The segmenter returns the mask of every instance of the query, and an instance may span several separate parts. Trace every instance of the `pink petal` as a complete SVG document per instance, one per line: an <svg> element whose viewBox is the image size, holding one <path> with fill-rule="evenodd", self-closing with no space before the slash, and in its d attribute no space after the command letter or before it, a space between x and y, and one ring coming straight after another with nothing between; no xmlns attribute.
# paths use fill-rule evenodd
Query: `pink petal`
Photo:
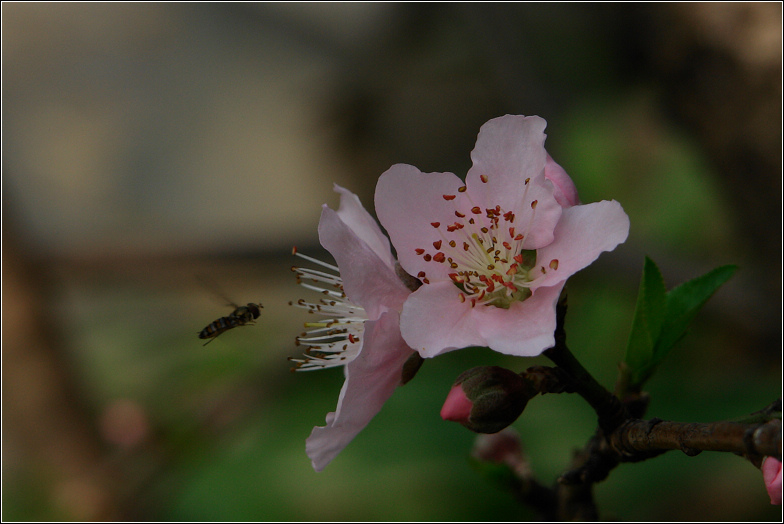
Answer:
<svg viewBox="0 0 784 524"><path fill-rule="evenodd" d="M610 251L626 240L629 230L629 219L619 203L615 201L603 201L572 207L565 209L555 230L555 241L537 251L537 272L544 268L544 274L531 285L532 290L547 286L551 286L564 281L570 276L593 262L603 251Z"/></svg>
<svg viewBox="0 0 784 524"><path fill-rule="evenodd" d="M553 160L548 153L544 172L546 179L551 181L555 188L554 196L559 204L563 207L571 207L579 204L579 199L576 187L572 180L563 168Z"/></svg>
<svg viewBox="0 0 784 524"><path fill-rule="evenodd" d="M341 220L361 239L374 251L383 262L394 270L395 260L392 254L389 241L373 217L365 210L356 194L334 183L334 190L341 195L339 208L337 213Z"/></svg>
<svg viewBox="0 0 784 524"><path fill-rule="evenodd" d="M454 385L450 391L441 409L440 416L445 420L459 422L467 421L470 415L473 404L468 398L463 390L461 385Z"/></svg>
<svg viewBox="0 0 784 524"><path fill-rule="evenodd" d="M345 367L346 379L340 394L336 411L328 414L326 418L327 425L323 427L315 427L306 442L306 451L316 471L321 471L334 459L373 418L392 394L400 382L403 365L413 352L400 337L397 312L386 312L376 321L369 321L365 323L364 342L359 355Z"/></svg>
<svg viewBox="0 0 784 524"><path fill-rule="evenodd" d="M423 357L428 358L453 350L471 346L486 346L485 341L478 333L471 319L472 311L477 308L471 308L470 302L461 303L459 299L460 290L450 281L424 285L410 295L404 304L401 316L401 330L404 340Z"/></svg>
<svg viewBox="0 0 784 524"><path fill-rule="evenodd" d="M546 121L536 116L507 115L487 121L481 128L471 157L473 164L466 177L466 183L473 198L479 198L483 202L496 202L506 210L513 210L521 199L525 188L523 183L526 178L542 176L546 161L546 153L544 147ZM486 183L482 181L484 177L488 177Z"/></svg>
<svg viewBox="0 0 784 524"><path fill-rule="evenodd" d="M463 303L459 299L460 290L451 282L442 282L423 286L409 296L404 305L401 317L401 331L404 339L426 359L453 350L473 346L485 346L502 353L518 356L536 356L554 345L555 307L563 284L538 290L525 301L513 303L509 309L480 305L471 308L470 299Z"/></svg>
<svg viewBox="0 0 784 524"><path fill-rule="evenodd" d="M482 126L474 149L471 155L473 165L466 177L466 183L471 201L483 209L498 206L505 212L512 211L516 217L515 227L526 235L524 249L534 249L553 242L552 232L560 216L561 208L554 196L555 187L545 179L545 168L547 156L544 146L546 121L535 116L506 115L489 121ZM531 208L536 200L536 209Z"/></svg>
<svg viewBox="0 0 784 524"><path fill-rule="evenodd" d="M554 333L556 325L555 307L564 284L536 290L531 297L521 302L513 302L509 309L503 309L491 306L478 308L478 328L492 350L509 355L530 357L539 355L545 350L554 346Z"/></svg>
<svg viewBox="0 0 784 524"><path fill-rule="evenodd" d="M456 221L455 210L462 206L463 194L457 191L464 183L453 173L423 173L413 166L398 163L382 174L377 183L375 195L375 205L379 220L389 234L392 242L396 249L399 262L408 273L416 277L421 270L433 277L446 279L450 269L444 264L428 263L415 250L420 249L430 253L436 253L433 243L441 239L439 232L432 224L438 224L443 227ZM446 200L443 195L456 197L452 200Z"/></svg>
<svg viewBox="0 0 784 524"><path fill-rule="evenodd" d="M782 505L782 463L773 457L766 457L763 462L761 468L763 475L763 479L765 483L769 496L771 500L771 504L778 505Z"/></svg>
<svg viewBox="0 0 784 524"><path fill-rule="evenodd" d="M344 288L349 300L365 309L370 319L377 319L382 312L390 308L399 310L404 300L410 292L395 274L394 269L389 267L364 240L357 235L341 218L338 213L324 205L318 229L321 243L334 257L340 270Z"/></svg>

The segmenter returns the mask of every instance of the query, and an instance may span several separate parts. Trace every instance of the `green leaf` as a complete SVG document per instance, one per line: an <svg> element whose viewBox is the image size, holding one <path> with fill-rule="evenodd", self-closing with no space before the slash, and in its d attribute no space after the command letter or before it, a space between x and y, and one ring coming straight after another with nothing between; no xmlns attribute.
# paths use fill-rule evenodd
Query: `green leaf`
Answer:
<svg viewBox="0 0 784 524"><path fill-rule="evenodd" d="M654 349L654 357L657 362L662 360L673 346L685 335L689 324L706 302L734 273L738 267L734 265L727 265L715 269L702 276L689 281L674 288L667 293L667 312L659 339Z"/></svg>
<svg viewBox="0 0 784 524"><path fill-rule="evenodd" d="M672 289L666 293L661 275L654 262L646 257L643 275L625 360L630 376L630 387L639 388L650 376L676 343L685 335L689 324L705 303L736 271L737 266L732 265L722 266Z"/></svg>
<svg viewBox="0 0 784 524"><path fill-rule="evenodd" d="M631 331L627 346L625 361L632 373L632 382L639 382L641 372L649 366L655 355L655 350L666 315L666 290L662 276L657 266L650 258L646 257Z"/></svg>

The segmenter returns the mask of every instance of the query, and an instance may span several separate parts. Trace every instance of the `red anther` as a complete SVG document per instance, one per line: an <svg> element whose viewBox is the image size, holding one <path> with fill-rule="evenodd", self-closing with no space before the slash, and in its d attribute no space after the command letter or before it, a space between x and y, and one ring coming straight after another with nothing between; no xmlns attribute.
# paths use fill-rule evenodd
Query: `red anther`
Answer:
<svg viewBox="0 0 784 524"><path fill-rule="evenodd" d="M499 283L503 284L504 281L502 277L498 274L494 274L491 276L492 280L493 280Z"/></svg>
<svg viewBox="0 0 784 524"><path fill-rule="evenodd" d="M538 203L538 200L535 200L531 202L531 208L534 209L535 209Z"/></svg>
<svg viewBox="0 0 784 524"><path fill-rule="evenodd" d="M451 226L447 226L447 231L449 232L453 232L458 229L456 225L449 225Z"/></svg>
<svg viewBox="0 0 784 524"><path fill-rule="evenodd" d="M508 242L504 241L502 244L506 249L511 250L512 248L510 244Z"/></svg>
<svg viewBox="0 0 784 524"><path fill-rule="evenodd" d="M424 254L425 250L421 248L417 248L416 247L415 252L418 255L420 255Z"/></svg>
<svg viewBox="0 0 784 524"><path fill-rule="evenodd" d="M549 266L551 269L556 270L557 270L559 263L558 259L554 259L550 262Z"/></svg>
<svg viewBox="0 0 784 524"><path fill-rule="evenodd" d="M349 334L349 336L348 338L351 343L356 343L357 339L355 338L353 334Z"/></svg>
<svg viewBox="0 0 784 524"><path fill-rule="evenodd" d="M462 292L458 294L459 299L461 303L464 303L466 299L465 295Z"/></svg>
<svg viewBox="0 0 784 524"><path fill-rule="evenodd" d="M423 278L422 281L424 284L428 284L430 283L428 279L427 278Z"/></svg>
<svg viewBox="0 0 784 524"><path fill-rule="evenodd" d="M432 258L430 254L425 254L423 258L425 261L429 262Z"/></svg>
<svg viewBox="0 0 784 524"><path fill-rule="evenodd" d="M433 260L437 262L442 263L446 260L446 255L442 252L438 252L433 256Z"/></svg>
<svg viewBox="0 0 784 524"><path fill-rule="evenodd" d="M521 240L525 237L523 236L525 235L519 234L513 238L515 239L513 240L517 241Z"/></svg>
<svg viewBox="0 0 784 524"><path fill-rule="evenodd" d="M483 183L487 183L488 179L489 178L485 175L480 175L480 179Z"/></svg>
<svg viewBox="0 0 784 524"><path fill-rule="evenodd" d="M475 307L476 303L476 298L472 298L471 301L471 306L472 308Z"/></svg>
<svg viewBox="0 0 784 524"><path fill-rule="evenodd" d="M479 206L475 206L470 210L475 214L481 214L481 209Z"/></svg>
<svg viewBox="0 0 784 524"><path fill-rule="evenodd" d="M433 228L438 228L440 226L440 222L431 222L431 226L435 227Z"/></svg>
<svg viewBox="0 0 784 524"><path fill-rule="evenodd" d="M507 275L511 275L516 274L518 269L518 265L516 264L512 264L509 268L506 273Z"/></svg>
<svg viewBox="0 0 784 524"><path fill-rule="evenodd" d="M444 199L448 201L452 200L456 198L456 195L442 195Z"/></svg>
<svg viewBox="0 0 784 524"><path fill-rule="evenodd" d="M457 273L451 273L448 275L453 282L458 283L462 283L465 281L463 277Z"/></svg>
<svg viewBox="0 0 784 524"><path fill-rule="evenodd" d="M417 278L424 278L426 275L427 274L423 271L421 271L417 274Z"/></svg>
<svg viewBox="0 0 784 524"><path fill-rule="evenodd" d="M440 240L433 242L433 245L435 248L437 250L441 248L442 241Z"/></svg>
<svg viewBox="0 0 784 524"><path fill-rule="evenodd" d="M463 247L464 251L468 251L470 247L468 243L467 242L463 242Z"/></svg>
<svg viewBox="0 0 784 524"><path fill-rule="evenodd" d="M460 218L464 218L466 216L458 211L455 211L455 215Z"/></svg>
<svg viewBox="0 0 784 524"><path fill-rule="evenodd" d="M292 247L292 251L291 253L292 255L296 255L297 251L296 245Z"/></svg>

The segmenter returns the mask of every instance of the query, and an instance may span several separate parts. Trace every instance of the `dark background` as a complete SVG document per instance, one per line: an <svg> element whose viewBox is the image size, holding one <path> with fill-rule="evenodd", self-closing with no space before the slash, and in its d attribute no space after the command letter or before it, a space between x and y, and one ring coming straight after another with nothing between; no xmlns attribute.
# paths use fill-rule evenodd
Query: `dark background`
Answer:
<svg viewBox="0 0 784 524"><path fill-rule="evenodd" d="M291 247L322 257L315 231L322 202L337 207L333 181L356 192L370 211L376 178L393 163L410 163L425 171L466 172L477 131L486 120L505 114L538 114L548 121L547 149L574 179L583 202L618 199L632 220L628 241L570 280L567 330L572 351L610 389L623 356L644 255L658 262L669 288L727 262L741 268L710 302L650 383L650 417L707 423L759 410L781 394L781 7L780 3L710 4L61 4L3 3L3 510L3 520L518 520L536 517L475 473L466 460L474 435L437 417L453 378L472 365L497 364L520 370L546 359L515 359L477 350L457 351L427 362L415 380L398 391L363 433L322 473L312 472L303 441L335 406L342 379L340 370L291 375L286 357L299 353L292 342L306 316L286 303L309 294L293 284ZM621 465L595 491L605 520L780 520L780 508L770 506L759 470L735 455L707 452L692 458L674 451L646 463ZM563 394L534 399L516 424L539 480L551 484L592 432L596 419L581 399ZM231 310L215 290L237 302L262 301L265 307L258 326L233 330L204 348L195 333Z"/></svg>

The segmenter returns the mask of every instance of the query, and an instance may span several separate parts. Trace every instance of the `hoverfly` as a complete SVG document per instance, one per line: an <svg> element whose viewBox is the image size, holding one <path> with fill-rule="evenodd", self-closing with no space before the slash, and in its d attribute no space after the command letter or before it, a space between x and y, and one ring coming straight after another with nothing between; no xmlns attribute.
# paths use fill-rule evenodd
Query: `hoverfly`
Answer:
<svg viewBox="0 0 784 524"><path fill-rule="evenodd" d="M214 321L205 327L199 334L199 339L210 339L203 345L206 345L224 332L235 327L255 324L255 320L260 316L260 311L263 307L261 303L249 303L245 306L239 306L233 303L229 304L235 308L233 312L227 316L222 317Z"/></svg>

